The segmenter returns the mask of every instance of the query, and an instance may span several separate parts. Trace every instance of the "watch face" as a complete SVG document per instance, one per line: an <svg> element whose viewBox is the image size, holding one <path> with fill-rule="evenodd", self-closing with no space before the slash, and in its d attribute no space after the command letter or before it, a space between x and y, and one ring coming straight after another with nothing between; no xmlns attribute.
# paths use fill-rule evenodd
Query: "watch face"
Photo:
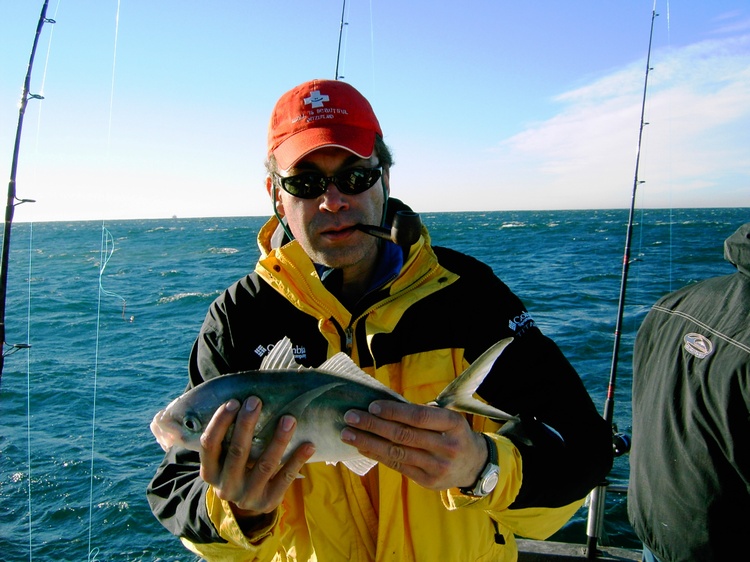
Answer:
<svg viewBox="0 0 750 562"><path fill-rule="evenodd" d="M499 478L498 469L494 469L481 481L481 491L482 495L487 495L494 490L498 482Z"/></svg>

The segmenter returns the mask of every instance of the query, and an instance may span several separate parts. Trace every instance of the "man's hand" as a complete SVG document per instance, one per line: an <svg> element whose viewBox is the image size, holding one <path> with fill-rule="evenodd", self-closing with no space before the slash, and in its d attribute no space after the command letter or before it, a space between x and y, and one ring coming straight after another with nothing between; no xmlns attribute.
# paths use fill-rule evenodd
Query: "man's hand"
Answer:
<svg viewBox="0 0 750 562"><path fill-rule="evenodd" d="M273 512L283 501L284 495L304 464L314 454L314 446L308 442L302 445L281 465L281 459L296 429L296 420L291 416L283 416L280 420L273 438L256 462L251 461L250 455L254 430L259 418L262 407L259 398L252 396L247 398L241 408L237 400L232 399L218 409L207 426L201 438L201 478L213 487L218 498L229 501L236 516L245 518L256 517ZM222 447L227 432L234 421L235 428L222 460Z"/></svg>
<svg viewBox="0 0 750 562"><path fill-rule="evenodd" d="M442 408L389 401L376 401L369 405L369 411L349 410L344 419L349 426L342 431L341 437L343 441L356 447L360 453L401 473L427 489L442 490L454 487L467 487L473 484L487 461L488 455L486 443L480 434L473 431L464 417L456 412Z"/></svg>

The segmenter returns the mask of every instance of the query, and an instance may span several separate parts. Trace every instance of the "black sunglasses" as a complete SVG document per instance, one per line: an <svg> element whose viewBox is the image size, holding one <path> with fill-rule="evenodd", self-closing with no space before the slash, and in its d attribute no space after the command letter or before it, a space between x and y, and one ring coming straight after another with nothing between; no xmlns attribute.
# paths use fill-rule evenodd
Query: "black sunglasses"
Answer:
<svg viewBox="0 0 750 562"><path fill-rule="evenodd" d="M355 195L363 193L373 186L380 178L382 174L381 166L375 168L354 168L342 171L333 176L325 176L319 172L305 172L288 177L284 177L274 173L275 178L283 189L295 197L306 199L315 199L324 193L330 183L334 184L343 195Z"/></svg>

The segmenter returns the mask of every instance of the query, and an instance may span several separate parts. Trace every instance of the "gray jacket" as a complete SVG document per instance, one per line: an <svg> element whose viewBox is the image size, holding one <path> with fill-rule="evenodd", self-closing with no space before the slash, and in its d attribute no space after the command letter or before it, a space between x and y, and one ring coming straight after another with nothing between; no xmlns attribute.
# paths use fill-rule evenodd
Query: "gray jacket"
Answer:
<svg viewBox="0 0 750 562"><path fill-rule="evenodd" d="M630 520L639 538L663 562L732 560L737 553L746 552L748 522L750 518L750 222L738 229L725 243L725 258L739 269L732 275L712 278L683 288L660 299L650 311L637 334L633 364L633 441L628 506Z"/></svg>

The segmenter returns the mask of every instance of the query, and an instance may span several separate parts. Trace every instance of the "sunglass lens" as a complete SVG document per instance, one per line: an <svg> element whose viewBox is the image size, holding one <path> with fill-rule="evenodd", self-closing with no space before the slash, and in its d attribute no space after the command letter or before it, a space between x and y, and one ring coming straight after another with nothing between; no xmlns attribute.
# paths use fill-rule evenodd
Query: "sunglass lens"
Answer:
<svg viewBox="0 0 750 562"><path fill-rule="evenodd" d="M380 169L354 169L338 177L339 181L338 185L339 189L348 194L360 194L367 190L376 183L380 176Z"/></svg>
<svg viewBox="0 0 750 562"><path fill-rule="evenodd" d="M325 187L322 174L314 173L305 173L281 179L283 188L295 197L310 199L315 198L324 193Z"/></svg>
<svg viewBox="0 0 750 562"><path fill-rule="evenodd" d="M329 182L333 182L342 193L350 195L360 194L372 187L382 175L379 168L372 169L356 168L339 174L333 177L326 177L316 172L303 173L288 177L278 177L282 188L295 197L307 199L315 199L324 193Z"/></svg>

